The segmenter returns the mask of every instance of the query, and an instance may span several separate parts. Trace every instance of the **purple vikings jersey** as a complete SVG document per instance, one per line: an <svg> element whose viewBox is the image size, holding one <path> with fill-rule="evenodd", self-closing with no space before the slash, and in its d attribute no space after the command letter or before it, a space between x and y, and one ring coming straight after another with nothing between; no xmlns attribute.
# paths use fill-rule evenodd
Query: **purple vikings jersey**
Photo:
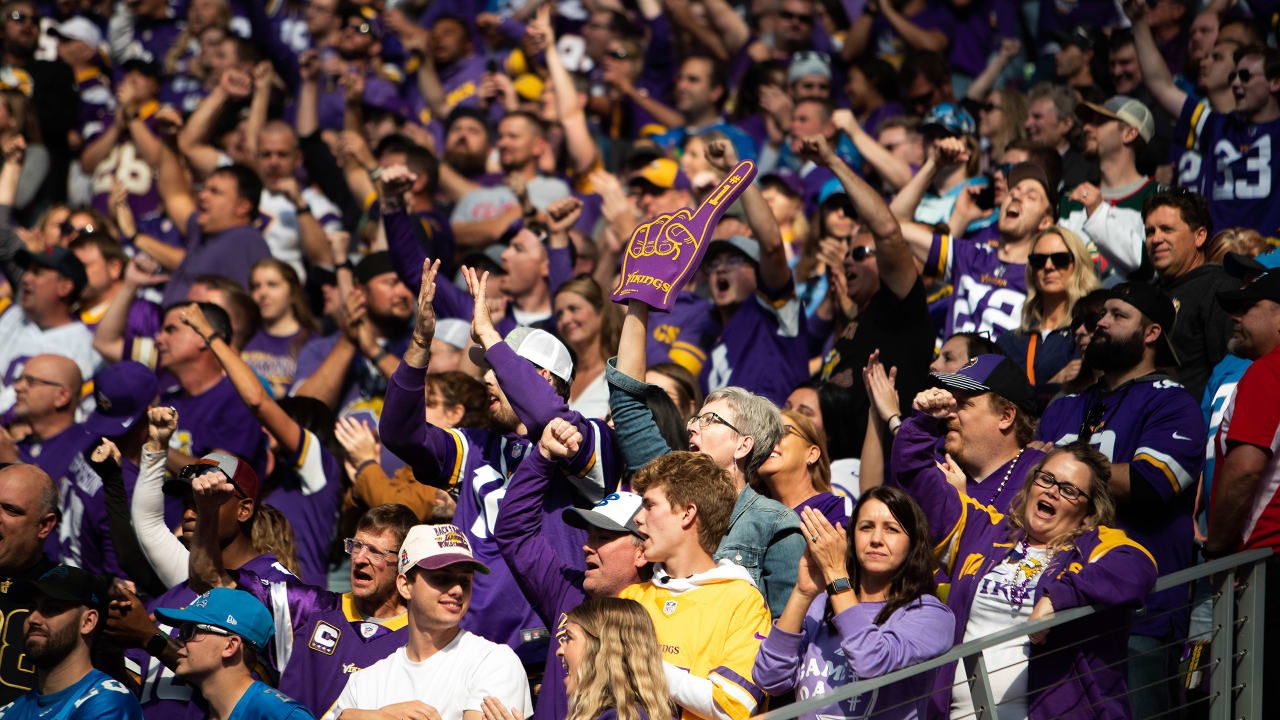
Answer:
<svg viewBox="0 0 1280 720"><path fill-rule="evenodd" d="M1041 420L1036 439L1064 445L1078 439L1082 433L1090 433L1090 443L1115 463L1128 464L1131 489L1130 502L1120 508L1116 525L1151 552L1162 575L1187 568L1192 562L1194 484L1199 478L1205 458L1206 433L1198 402L1178 382L1158 374L1137 378L1107 394L1097 385L1079 394L1063 396L1049 405ZM1149 596L1146 613L1152 620L1135 620L1134 633L1160 637L1172 632L1186 633L1187 614L1185 588L1176 588Z"/></svg>
<svg viewBox="0 0 1280 720"><path fill-rule="evenodd" d="M259 330L246 344L241 354L242 359L264 380L269 384L275 397L284 397L293 383L297 368L297 358L304 342L299 342L299 336L307 331L303 330L288 336L272 336L264 330Z"/></svg>
<svg viewBox="0 0 1280 720"><path fill-rule="evenodd" d="M139 689L139 697L146 720L204 720L208 712L197 702L199 695L191 685L175 676L173 671L141 649L125 650L125 666ZM253 557L240 568L270 582L297 580L271 553ZM199 596L184 581L147 603L147 610L150 614L157 607L173 608L184 607ZM173 637L177 637L177 628L158 622L159 629Z"/></svg>
<svg viewBox="0 0 1280 720"><path fill-rule="evenodd" d="M215 450L230 452L250 462L260 478L265 477L266 453L266 437L259 422L237 394L230 379L224 376L217 384L199 396L191 396L177 388L161 393L160 404L174 407L178 413L178 425L170 440L170 447L196 458Z"/></svg>
<svg viewBox="0 0 1280 720"><path fill-rule="evenodd" d="M96 445L97 437L78 425L73 425L57 435L42 441L24 440L17 445L20 461L40 466L58 485L60 495L59 508L61 515L55 531L46 541L45 550L47 555L98 574L117 575L121 573L110 537L102 480L84 458L84 451Z"/></svg>
<svg viewBox="0 0 1280 720"><path fill-rule="evenodd" d="M505 643L520 653L523 643L547 639L550 632L522 595L494 540L495 521L512 476L531 448L527 438L480 429L444 429L423 422L425 370L401 364L389 383L379 429L384 443L411 466L418 481L458 493L454 521L467 535L476 557L488 566L492 573L474 577L471 609L460 626L494 642ZM601 420L588 420L568 408L527 360L519 357L503 341L485 353L518 417L522 418L531 436L540 437L544 425L555 417L563 417L576 426L585 438L578 453L566 463L562 481L555 482L541 501L543 537L564 564L583 570L582 546L585 534L560 522L560 512L566 507L598 501L617 480L612 432ZM542 655L526 657L531 652L527 648L521 658L525 662L542 662Z"/></svg>
<svg viewBox="0 0 1280 720"><path fill-rule="evenodd" d="M933 236L932 246L924 266L926 273L952 283L954 290L951 310L943 338L958 332L977 332L995 335L1020 327L1022 308L1027 292L1025 280L1025 263L1009 263L999 259L997 246L990 241L997 232L993 226L980 231L972 238L957 239L945 234Z"/></svg>
<svg viewBox="0 0 1280 720"><path fill-rule="evenodd" d="M99 164L91 170L92 207L111 217L109 202L113 181L118 180L125 188L130 209L134 216L138 232L149 235L167 244L182 247L184 243L178 228L174 225L165 212L155 184L156 172L142 157L126 130L121 140ZM86 146L113 125L114 117L109 114L102 119L85 125L81 130ZM153 116L160 106L153 102L144 105L139 113L153 133L158 133Z"/></svg>
<svg viewBox="0 0 1280 720"><path fill-rule="evenodd" d="M711 304L691 291L680 291L670 311L650 311L650 334L646 343L646 358L649 365L672 361L686 369L695 377L700 377L707 360L707 350L714 341L717 329Z"/></svg>
<svg viewBox="0 0 1280 720"><path fill-rule="evenodd" d="M710 369L704 383L704 390L713 391L732 385L760 394L780 406L793 389L808 377L808 340L800 302L793 282L789 281L784 288L768 293L762 289L741 304L723 328L710 356Z"/></svg>
<svg viewBox="0 0 1280 720"><path fill-rule="evenodd" d="M1215 227L1245 226L1257 230L1265 237L1274 236L1280 229L1280 204L1272 201L1273 191L1280 185L1276 177L1280 164L1274 156L1280 143L1280 119L1258 124L1249 123L1238 113L1213 112L1207 101L1188 96L1177 122L1174 139L1185 147L1197 150L1202 155L1201 178Z"/></svg>
<svg viewBox="0 0 1280 720"><path fill-rule="evenodd" d="M367 667L388 656L407 642L407 614L376 620L363 616L356 608L351 593L340 594L297 582L293 579L268 580L243 569L239 574L238 586L258 598L272 613L277 631L272 643L276 667L280 669L279 690L305 705L317 717L324 715L337 700L346 682L346 676Z"/></svg>
<svg viewBox="0 0 1280 720"><path fill-rule="evenodd" d="M278 509L288 520L296 536L297 559L305 581L322 582L326 575L330 544L336 525L340 485L340 468L337 460L312 432L301 430L302 435L297 452L286 461L290 464L287 473L277 472L272 475L272 479L284 476L285 480L266 490L262 501Z"/></svg>

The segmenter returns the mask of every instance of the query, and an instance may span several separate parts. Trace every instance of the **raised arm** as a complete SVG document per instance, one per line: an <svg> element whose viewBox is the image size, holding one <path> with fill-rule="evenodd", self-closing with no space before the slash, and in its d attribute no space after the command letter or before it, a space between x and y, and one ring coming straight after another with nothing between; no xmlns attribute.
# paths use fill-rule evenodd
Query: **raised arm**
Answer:
<svg viewBox="0 0 1280 720"><path fill-rule="evenodd" d="M750 39L751 31L747 24L730 3L725 0L704 0L703 4L708 18L722 39L729 53L734 56L746 46Z"/></svg>
<svg viewBox="0 0 1280 720"><path fill-rule="evenodd" d="M563 129L572 165L570 175L579 176L588 172L599 162L600 153L588 126L585 112L578 100L579 95L568 70L564 66L556 46L550 15L552 8L550 4L539 7L535 22L530 27L530 31L544 34L546 39L545 59L556 101L558 120Z"/></svg>
<svg viewBox="0 0 1280 720"><path fill-rule="evenodd" d="M236 588L236 579L225 569L218 535L220 510L225 503L235 499L236 488L225 474L220 471L210 471L193 478L191 484L196 508L197 518L190 549L188 586L195 592L202 593L213 587Z"/></svg>
<svg viewBox="0 0 1280 720"><path fill-rule="evenodd" d="M298 93L295 129L300 139L304 138L316 132L319 128L318 104L319 90L319 77L321 70L319 55L314 48L308 48L299 57L300 84Z"/></svg>
<svg viewBox="0 0 1280 720"><path fill-rule="evenodd" d="M966 98L978 102L984 102L988 94L994 86L999 77L1021 50L1021 42L1015 38L1004 38L1001 42L1001 46L999 52L973 81L966 92Z"/></svg>
<svg viewBox="0 0 1280 720"><path fill-rule="evenodd" d="M141 550L131 522L129 501L124 483L118 447L108 439L103 438L98 446L91 451L85 453L90 466L102 480L104 502L111 543L123 575L131 579L150 594L163 593L170 586L161 583L147 562Z"/></svg>
<svg viewBox="0 0 1280 720"><path fill-rule="evenodd" d="M775 290L785 287L792 280L782 240L782 236L774 216L756 183L751 183L743 192L740 198L747 222L760 248L760 283L764 288ZM730 172L738 165L739 159L732 143L725 140L715 140L708 145L707 154L709 163L723 176Z"/></svg>
<svg viewBox="0 0 1280 720"><path fill-rule="evenodd" d="M109 303L108 307L94 333L93 346L108 362L119 362L123 357L129 314L139 288L164 282L168 280L168 275L157 275L150 271L157 269L155 261L144 254L140 254L131 259L125 269L121 287Z"/></svg>
<svg viewBox="0 0 1280 720"><path fill-rule="evenodd" d="M868 133L864 129L850 110L840 109L832 114L832 123L850 137L858 151L883 179L893 187L901 188L913 178L911 166L906 162L895 156Z"/></svg>
<svg viewBox="0 0 1280 720"><path fill-rule="evenodd" d="M1166 63L1155 41L1147 16L1148 6L1144 0L1127 0L1124 4L1124 11L1131 21L1135 46L1143 80L1151 94L1169 114L1176 118L1180 115L1188 95L1177 87Z"/></svg>
<svg viewBox="0 0 1280 720"><path fill-rule="evenodd" d="M165 210L172 221L184 235L187 231L190 219L196 211L196 204L191 187L176 155L171 149L164 148L161 153L156 182L156 187Z"/></svg>
<svg viewBox="0 0 1280 720"><path fill-rule="evenodd" d="M919 393L913 403L913 411L903 423L893 442L891 457L891 465L894 481L920 503L928 518L933 543L955 542L954 534L963 528L961 521L966 508L959 492L949 484L934 458L938 439L942 437L949 414L954 411L956 400L949 392L939 389L931 389ZM952 558L940 556L940 560L945 567Z"/></svg>
<svg viewBox="0 0 1280 720"><path fill-rule="evenodd" d="M922 28L912 22L901 13L892 2L882 2L877 5L885 18L904 41L912 49L928 51L943 54L951 43L946 33L939 30Z"/></svg>
<svg viewBox="0 0 1280 720"><path fill-rule="evenodd" d="M165 523L163 487L170 437L177 427L178 415L172 407L155 407L148 410L148 440L142 448L139 473L131 503L131 511L134 530L143 555L165 587L172 587L188 579L188 550Z"/></svg>
<svg viewBox="0 0 1280 720"><path fill-rule="evenodd" d="M209 142L213 129L229 102L250 97L253 90L253 77L248 73L228 67L222 74L216 86L196 107L178 134L177 144L179 149L188 160L197 177L205 177L218 167L220 152ZM185 224L180 224L180 228L185 230Z"/></svg>

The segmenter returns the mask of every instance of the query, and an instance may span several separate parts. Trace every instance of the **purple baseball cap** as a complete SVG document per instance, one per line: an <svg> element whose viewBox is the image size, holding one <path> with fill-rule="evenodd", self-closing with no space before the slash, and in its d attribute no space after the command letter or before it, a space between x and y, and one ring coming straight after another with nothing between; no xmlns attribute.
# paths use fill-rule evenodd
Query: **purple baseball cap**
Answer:
<svg viewBox="0 0 1280 720"><path fill-rule="evenodd" d="M1036 405L1034 392L1025 375L1008 357L1000 354L983 354L971 359L955 373L930 373L936 383L948 389L972 393L992 392L1013 403L1026 413L1036 414Z"/></svg>
<svg viewBox="0 0 1280 720"><path fill-rule="evenodd" d="M96 409L82 425L92 433L106 437L116 437L125 433L145 414L157 392L158 380L155 374L143 364L129 360L110 365L99 372L94 378L94 394Z"/></svg>
<svg viewBox="0 0 1280 720"><path fill-rule="evenodd" d="M806 196L806 186L800 176L789 168L780 168L762 177L760 181L763 185L774 184L778 185L783 189L793 195L802 198Z"/></svg>

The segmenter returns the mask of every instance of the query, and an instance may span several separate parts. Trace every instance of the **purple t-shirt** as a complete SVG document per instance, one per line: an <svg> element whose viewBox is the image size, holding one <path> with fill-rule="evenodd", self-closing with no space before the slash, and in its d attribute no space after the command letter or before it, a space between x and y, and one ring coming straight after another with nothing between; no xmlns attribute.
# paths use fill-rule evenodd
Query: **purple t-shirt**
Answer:
<svg viewBox="0 0 1280 720"><path fill-rule="evenodd" d="M825 620L828 596L822 592L811 603L799 633L784 632L775 625L761 645L751 674L755 682L772 696L794 690L797 701L810 699L856 681L877 677L940 655L951 647L956 622L951 611L934 595L924 595L893 612L880 626L874 623L885 602L862 602L832 617L830 623ZM921 688L931 688L936 671L903 680L800 716L800 720L822 720L833 717L866 718L879 708L885 709L876 720L913 720L924 716L928 696L922 697Z"/></svg>
<svg viewBox="0 0 1280 720"><path fill-rule="evenodd" d="M357 610L351 593L339 594L311 585L300 584L296 578L266 579L247 569L241 569L237 587L253 595L271 611L279 627L281 623L288 623L289 633L278 632L272 644L276 666L280 669L279 691L305 705L318 719L330 709L343 689L347 675L376 663L404 645L407 640L407 614L376 621L365 617Z"/></svg>
<svg viewBox="0 0 1280 720"><path fill-rule="evenodd" d="M74 425L54 436L42 441L24 440L16 445L20 461L39 466L59 485L59 508L62 515L54 532L50 534L45 544L45 554L98 574L121 575L110 535L104 496L103 482L84 457L84 451L96 445L97 437L80 425Z"/></svg>
<svg viewBox="0 0 1280 720"><path fill-rule="evenodd" d="M833 526L848 526L849 520L847 498L828 492L822 492L804 501L794 508L798 515L806 507L812 508L822 513Z"/></svg>
<svg viewBox="0 0 1280 720"><path fill-rule="evenodd" d="M790 392L808 377L807 332L802 317L802 308L793 284L789 279L786 286L769 294L759 291L742 303L722 329L716 345L712 348L708 373L704 385L705 390L712 391L731 385L741 387L764 396L780 407Z"/></svg>
<svg viewBox="0 0 1280 720"><path fill-rule="evenodd" d="M955 289L944 338L959 332L977 332L995 335L1020 327L1022 308L1027 293L1025 263L1009 263L999 258L997 245L993 242L999 236L996 227L991 225L968 238L957 239L947 235L934 235L931 249L924 265L926 274L951 282Z"/></svg>
<svg viewBox="0 0 1280 720"><path fill-rule="evenodd" d="M138 685L138 694L145 720L204 720L208 713L198 692L187 682L176 677L173 671L141 649L125 650L125 667ZM272 581L297 580L272 554L263 554L250 559L239 569ZM186 606L199 595L182 582L146 604L149 614L157 608L180 608ZM161 622L158 627L172 637L177 637L177 629Z"/></svg>
<svg viewBox="0 0 1280 720"><path fill-rule="evenodd" d="M163 302L165 306L185 298L196 277L206 274L215 274L230 278L245 288L249 287L250 272L256 261L272 256L259 230L251 225L243 225L232 227L209 236L204 235L197 222L198 212L193 212L188 220L186 232L187 244L185 258L172 274L166 288Z"/></svg>
<svg viewBox="0 0 1280 720"><path fill-rule="evenodd" d="M230 452L250 462L260 479L265 476L267 441L261 425L237 393L230 379L224 376L218 383L200 395L192 397L179 388L171 388L161 394L160 404L174 407L178 413L178 426L171 438L170 447L197 458L215 450Z"/></svg>
<svg viewBox="0 0 1280 720"><path fill-rule="evenodd" d="M278 483L265 492L261 501L278 509L286 518L294 530L296 541L296 553L303 580L322 583L326 575L330 543L335 530L341 480L340 466L337 460L314 434L302 429L297 451L290 457L278 462L288 462L287 472L278 467L270 478Z"/></svg>
<svg viewBox="0 0 1280 720"><path fill-rule="evenodd" d="M167 215L156 186L156 170L144 160L126 131L121 140L91 172L91 207L111 217L110 196L113 180L119 180L127 192L127 200L139 233L148 235L174 247L184 247L184 241L178 229ZM114 114L108 109L105 115L87 122L80 128L85 144L91 143L114 124ZM158 107L155 103L148 103L142 110L145 123L153 133L158 133L153 114Z"/></svg>
<svg viewBox="0 0 1280 720"><path fill-rule="evenodd" d="M246 344L241 354L242 359L265 381L269 384L275 397L284 397L293 383L297 368L297 357L303 345L305 330L286 336L276 336L268 334L265 330L259 330Z"/></svg>
<svg viewBox="0 0 1280 720"><path fill-rule="evenodd" d="M954 25L946 30L951 42L949 60L954 68L974 76L980 74L986 66L991 53L998 49L1001 38L1018 38L1017 7L1009 0L980 0L961 10L951 9Z"/></svg>

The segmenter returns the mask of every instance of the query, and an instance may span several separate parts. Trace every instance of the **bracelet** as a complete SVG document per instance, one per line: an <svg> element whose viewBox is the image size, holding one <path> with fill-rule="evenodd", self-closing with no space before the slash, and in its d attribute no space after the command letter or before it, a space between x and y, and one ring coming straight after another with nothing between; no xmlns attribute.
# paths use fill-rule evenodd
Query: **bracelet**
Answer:
<svg viewBox="0 0 1280 720"><path fill-rule="evenodd" d="M896 435L897 431L902 427L902 421L900 416L895 416L896 421L897 420L896 424L891 420L888 424L888 431L892 434Z"/></svg>
<svg viewBox="0 0 1280 720"><path fill-rule="evenodd" d="M210 347L213 340L220 337L216 332L206 336L201 336L205 341L206 347Z"/></svg>
<svg viewBox="0 0 1280 720"><path fill-rule="evenodd" d="M886 418L886 424L891 424L894 419L897 418L901 421L901 413L895 413Z"/></svg>
<svg viewBox="0 0 1280 720"><path fill-rule="evenodd" d="M308 215L312 213L311 209L308 204L304 202L295 206L297 215Z"/></svg>
<svg viewBox="0 0 1280 720"><path fill-rule="evenodd" d="M427 339L426 341L420 340L416 334L411 334L411 342L419 347L430 350L431 339Z"/></svg>
<svg viewBox="0 0 1280 720"><path fill-rule="evenodd" d="M359 475L367 465L376 464L379 462L375 459L369 459L360 463L356 470L355 475Z"/></svg>

